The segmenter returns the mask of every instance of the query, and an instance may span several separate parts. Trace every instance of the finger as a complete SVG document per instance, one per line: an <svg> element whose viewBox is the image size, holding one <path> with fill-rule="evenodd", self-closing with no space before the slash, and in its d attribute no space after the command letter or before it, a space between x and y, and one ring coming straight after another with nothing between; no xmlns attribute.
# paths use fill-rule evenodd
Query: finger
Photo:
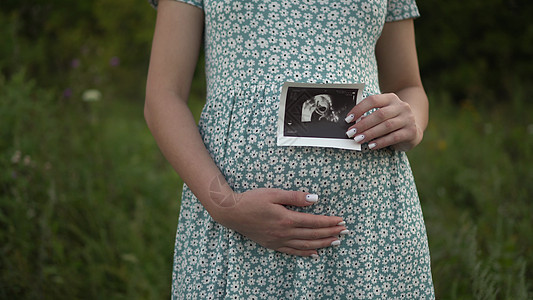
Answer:
<svg viewBox="0 0 533 300"><path fill-rule="evenodd" d="M318 257L318 254L316 250L314 249L308 250L304 250L296 249L288 247L281 247L274 250L288 254L292 255L308 257L314 257L312 256Z"/></svg>
<svg viewBox="0 0 533 300"><path fill-rule="evenodd" d="M320 228L333 227L343 221L341 217L334 216L316 215L312 214L293 211L288 210L290 211L289 217L292 222L294 226L292 227L311 228Z"/></svg>
<svg viewBox="0 0 533 300"><path fill-rule="evenodd" d="M348 137L353 137L357 133L361 133L368 129L377 125L389 119L397 117L401 112L390 106L388 106L379 109L362 119L356 124L350 127L348 130L349 131L355 128L354 134Z"/></svg>
<svg viewBox="0 0 533 300"><path fill-rule="evenodd" d="M308 206L312 204L317 202L319 198L318 195L304 192L296 191L291 191L279 190L275 201L273 202L276 203L285 205L302 206Z"/></svg>
<svg viewBox="0 0 533 300"><path fill-rule="evenodd" d="M308 250L324 248L332 246L335 246L340 244L340 239L337 237L329 237L324 239L316 240L290 240L286 242L286 246L299 250Z"/></svg>
<svg viewBox="0 0 533 300"><path fill-rule="evenodd" d="M317 240L330 237L349 234L349 230L345 226L341 226L335 225L334 227L318 228L296 228L290 229L286 232L286 236L293 239L312 240Z"/></svg>
<svg viewBox="0 0 533 300"><path fill-rule="evenodd" d="M391 95L387 94L383 94L379 95L373 95L366 98L353 107L345 118L352 122L356 120L362 116L371 109L383 107L387 105L391 102ZM348 118L351 114L353 117Z"/></svg>
<svg viewBox="0 0 533 300"><path fill-rule="evenodd" d="M412 135L410 129L406 128L402 128L402 129L392 132L377 139L371 141L368 145L370 149L375 150L394 145L401 143L410 139Z"/></svg>
<svg viewBox="0 0 533 300"><path fill-rule="evenodd" d="M376 139L398 130L406 126L406 122L405 122L400 118L391 118L393 119L388 119L382 122L371 128L364 131L360 135L353 137L357 142L362 143Z"/></svg>

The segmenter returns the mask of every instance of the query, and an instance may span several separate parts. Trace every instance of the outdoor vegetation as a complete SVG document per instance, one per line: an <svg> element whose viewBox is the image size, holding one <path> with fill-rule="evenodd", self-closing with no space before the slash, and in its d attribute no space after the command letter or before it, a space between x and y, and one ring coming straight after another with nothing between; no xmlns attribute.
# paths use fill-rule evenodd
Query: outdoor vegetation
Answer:
<svg viewBox="0 0 533 300"><path fill-rule="evenodd" d="M144 87L156 12L145 0L42 0L26 1L2 0L0 7L0 299L164 299L170 296L171 267L181 185L180 179L161 155L143 119ZM435 287L438 299L533 299L533 95L533 23L529 21L533 11L533 2L504 0L446 1L422 0L418 2L423 17L415 21L422 76L430 99L430 123L422 144L408 153L416 179L428 230ZM193 85L190 106L197 117L203 105L205 83L201 60Z"/></svg>

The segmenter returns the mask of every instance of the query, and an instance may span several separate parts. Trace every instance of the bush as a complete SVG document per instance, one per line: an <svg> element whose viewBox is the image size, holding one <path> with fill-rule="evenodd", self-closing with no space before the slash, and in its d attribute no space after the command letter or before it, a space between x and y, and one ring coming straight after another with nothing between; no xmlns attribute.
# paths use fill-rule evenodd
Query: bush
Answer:
<svg viewBox="0 0 533 300"><path fill-rule="evenodd" d="M481 105L493 104L513 97L517 88L528 87L528 94L533 96L532 83L533 77L531 73L533 69L533 23L529 21L533 11L533 2L524 0L508 1L499 0L471 1L453 0L449 1L427 0L418 2L422 17L416 21L417 41L421 72L427 89L435 92L446 91L456 103L467 99Z"/></svg>
<svg viewBox="0 0 533 300"><path fill-rule="evenodd" d="M34 79L40 86L61 91L66 90L78 96L89 87L94 87L105 91L107 95L111 93L141 101L144 93L144 85L154 25L155 11L143 0L122 0L110 1L102 0L80 1L57 0L49 1L20 1L9 0L0 2L0 37L3 41L0 45L0 73L8 78L21 70L25 70L28 77Z"/></svg>

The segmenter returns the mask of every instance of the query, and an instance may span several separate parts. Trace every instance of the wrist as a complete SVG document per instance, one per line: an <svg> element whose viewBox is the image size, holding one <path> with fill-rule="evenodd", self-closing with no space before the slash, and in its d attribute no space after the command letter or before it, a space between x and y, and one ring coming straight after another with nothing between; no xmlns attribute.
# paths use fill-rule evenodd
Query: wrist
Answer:
<svg viewBox="0 0 533 300"><path fill-rule="evenodd" d="M413 146L414 147L421 143L422 139L423 141L424 131L420 126L416 125L416 137Z"/></svg>
<svg viewBox="0 0 533 300"><path fill-rule="evenodd" d="M208 186L203 187L204 190L202 199L200 201L206 210L213 219L219 223L223 223L225 217L230 214L233 209L237 204L240 198L240 194L233 191L222 174L219 174L210 181Z"/></svg>
<svg viewBox="0 0 533 300"><path fill-rule="evenodd" d="M414 128L415 126L415 131L414 135L412 139L408 139L403 142L396 144L392 146L394 150L399 151L407 152L415 147L422 141L423 137L423 129L415 123Z"/></svg>
<svg viewBox="0 0 533 300"><path fill-rule="evenodd" d="M231 191L223 196L216 196L215 198L209 199L212 201L212 205L207 210L210 215L216 222L221 224L226 227L231 228L233 223L232 221L238 214L237 206L242 196L242 194Z"/></svg>

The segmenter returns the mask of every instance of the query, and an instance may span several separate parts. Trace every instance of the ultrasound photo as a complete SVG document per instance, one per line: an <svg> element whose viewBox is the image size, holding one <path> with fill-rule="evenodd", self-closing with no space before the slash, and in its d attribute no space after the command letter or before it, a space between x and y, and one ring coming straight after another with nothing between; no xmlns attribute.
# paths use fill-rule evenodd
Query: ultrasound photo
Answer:
<svg viewBox="0 0 533 300"><path fill-rule="evenodd" d="M353 106L361 100L364 84L322 84L292 83L286 82L283 87L280 102L280 108L278 122L278 146L308 146L329 147L356 150L360 150L360 145L346 136L346 132L351 125L344 121L347 114Z"/></svg>

